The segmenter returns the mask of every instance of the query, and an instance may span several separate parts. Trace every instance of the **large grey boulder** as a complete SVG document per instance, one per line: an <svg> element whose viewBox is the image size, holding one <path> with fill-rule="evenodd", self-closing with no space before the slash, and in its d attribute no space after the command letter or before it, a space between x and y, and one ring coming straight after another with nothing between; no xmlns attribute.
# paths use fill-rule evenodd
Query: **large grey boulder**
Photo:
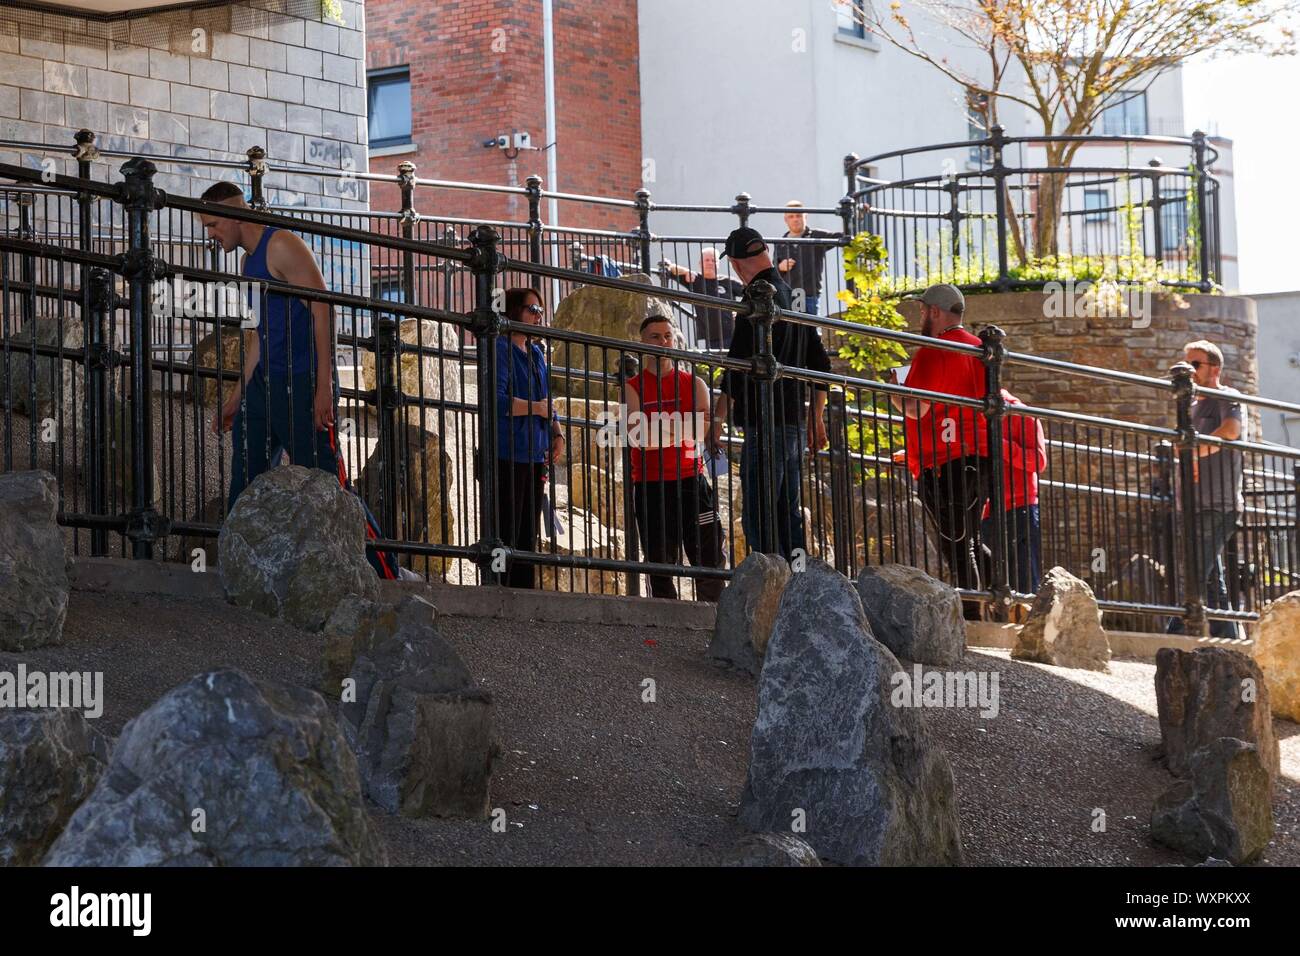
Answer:
<svg viewBox="0 0 1300 956"><path fill-rule="evenodd" d="M1101 625L1101 612L1091 589L1085 582L1059 567L1054 567L1045 574L1025 623L1021 629L1011 655L1012 659L1032 661L1070 668L1107 671L1110 658L1108 639Z"/></svg>
<svg viewBox="0 0 1300 956"><path fill-rule="evenodd" d="M273 468L257 477L235 502L218 537L219 571L227 596L233 603L284 619L305 630L319 631L342 599L350 594L373 600L379 595L377 577L365 556L365 514L360 499L340 486L337 478L320 469L292 465Z"/></svg>
<svg viewBox="0 0 1300 956"><path fill-rule="evenodd" d="M873 635L902 660L942 666L954 665L961 661L965 645L965 626L960 598L953 588L933 578L920 569L900 564L863 567L857 579L857 589Z"/></svg>
<svg viewBox="0 0 1300 956"><path fill-rule="evenodd" d="M720 861L720 865L728 867L818 867L822 865L815 851L807 843L790 833L753 833L744 835Z"/></svg>
<svg viewBox="0 0 1300 956"><path fill-rule="evenodd" d="M50 866L275 866L386 865L386 851L367 814L354 758L324 700L314 691L252 679L235 669L221 669L196 676L162 696L154 705L128 723L94 792L78 809L44 861Z"/></svg>
<svg viewBox="0 0 1300 956"><path fill-rule="evenodd" d="M921 710L891 705L891 676L903 669L892 653L872 637L858 594L850 582L824 562L814 559L789 581L781 600L758 686L758 713L750 743L751 759L738 817L743 826L758 832L794 832L826 860L852 865L926 865L962 863L955 785L948 760L927 729Z"/></svg>
<svg viewBox="0 0 1300 956"><path fill-rule="evenodd" d="M81 322L64 316L37 315L23 329L9 333L8 349L0 349L0 408L4 407L7 399L15 413L38 419L52 418L70 424L76 404L74 393L79 400L84 394L81 366L77 359L84 357L84 334ZM64 349L65 359L33 351L33 338L36 345Z"/></svg>
<svg viewBox="0 0 1300 956"><path fill-rule="evenodd" d="M61 642L69 595L69 583L63 537L57 524L58 490L56 478L42 471L0 473L0 650L20 652Z"/></svg>
<svg viewBox="0 0 1300 956"><path fill-rule="evenodd" d="M366 795L388 811L414 817L434 816L483 818L488 815L491 767L498 751L494 736L492 696L478 686L454 648L436 632L434 607L418 596L410 596L396 609L392 633L386 632L387 622L381 619L373 636L373 649L359 656L350 675L354 687L345 687L340 709L348 742L355 748Z"/></svg>
<svg viewBox="0 0 1300 956"><path fill-rule="evenodd" d="M751 552L736 569L718 601L714 633L707 651L710 657L727 663L752 675L757 675L760 671L782 593L791 576L790 567L780 556Z"/></svg>
<svg viewBox="0 0 1300 956"><path fill-rule="evenodd" d="M1190 780L1181 780L1158 798L1152 812L1151 831L1155 841L1199 859L1213 857L1235 864L1248 863L1257 858L1272 837L1274 826L1271 805L1271 779L1258 748L1253 744L1231 737L1221 737L1197 749L1189 759Z"/></svg>
<svg viewBox="0 0 1300 956"><path fill-rule="evenodd" d="M109 757L109 741L91 726L80 711L68 708L0 709L0 866L38 864L71 816L94 787Z"/></svg>
<svg viewBox="0 0 1300 956"><path fill-rule="evenodd" d="M1260 760L1268 772L1271 781L1276 782L1280 766L1279 744L1274 736L1270 712L1269 693L1260 665L1240 652L1222 647L1209 647L1188 651L1165 647L1157 650L1155 687L1163 753L1168 769L1177 776L1188 776L1192 753L1226 736L1257 745Z"/></svg>
<svg viewBox="0 0 1300 956"><path fill-rule="evenodd" d="M396 627L396 608L392 605L383 604L354 595L347 595L337 605L322 629L325 642L319 688L322 693L336 698L341 694L343 680L349 676L359 656L370 652L374 647L377 631L382 635L392 634Z"/></svg>

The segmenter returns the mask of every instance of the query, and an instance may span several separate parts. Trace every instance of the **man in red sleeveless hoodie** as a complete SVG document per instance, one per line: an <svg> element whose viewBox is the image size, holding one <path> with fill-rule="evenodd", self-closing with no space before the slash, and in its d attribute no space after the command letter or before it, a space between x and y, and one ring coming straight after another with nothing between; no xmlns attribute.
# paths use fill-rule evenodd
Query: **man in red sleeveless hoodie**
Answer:
<svg viewBox="0 0 1300 956"><path fill-rule="evenodd" d="M644 355L644 370L625 383L623 400L627 410L635 514L640 538L648 560L655 563L678 563L683 549L695 567L721 568L724 564L722 527L715 508L713 492L703 471L703 440L708 433L710 404L707 386L702 378L678 369L669 356ZM650 346L674 348L674 325L669 318L652 315L641 324L641 341ZM698 578L695 591L699 599L716 603L725 582L719 578ZM678 598L671 575L649 575L653 597Z"/></svg>

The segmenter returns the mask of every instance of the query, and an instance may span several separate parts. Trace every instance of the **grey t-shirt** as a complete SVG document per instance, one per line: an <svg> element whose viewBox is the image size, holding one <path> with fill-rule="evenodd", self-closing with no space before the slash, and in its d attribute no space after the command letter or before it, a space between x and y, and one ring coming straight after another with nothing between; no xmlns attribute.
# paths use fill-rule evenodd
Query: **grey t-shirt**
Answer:
<svg viewBox="0 0 1300 956"><path fill-rule="evenodd" d="M1197 483L1197 504L1201 510L1244 511L1244 501L1242 493L1243 455L1239 450L1215 447L1215 451L1199 459L1199 479ZM1193 426L1197 433L1206 434L1215 431L1228 419L1242 423L1242 439L1246 437L1241 403L1224 398L1202 395L1194 402L1191 412ZM1224 392L1237 390L1223 387Z"/></svg>

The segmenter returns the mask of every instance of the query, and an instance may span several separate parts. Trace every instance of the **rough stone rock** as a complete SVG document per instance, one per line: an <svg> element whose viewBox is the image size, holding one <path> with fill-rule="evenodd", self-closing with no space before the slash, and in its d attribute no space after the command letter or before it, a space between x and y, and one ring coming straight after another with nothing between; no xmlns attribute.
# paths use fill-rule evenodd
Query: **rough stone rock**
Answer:
<svg viewBox="0 0 1300 956"><path fill-rule="evenodd" d="M254 680L236 669L221 669L197 675L172 690L127 724L95 789L75 813L45 859L46 866L273 866L386 865L385 845L372 826L362 798L356 762L326 702L315 692L287 685Z"/></svg>
<svg viewBox="0 0 1300 956"><path fill-rule="evenodd" d="M668 302L653 295L655 287L649 277L639 273L630 273L621 277L626 281L643 283L650 287L646 294L592 286L579 287L565 297L556 308L553 324L556 329L584 331L631 342L639 342L641 322L651 314L672 317L672 309ZM621 355L618 351L589 348L564 342L556 342L552 357L553 369L565 368L612 375L618 371ZM552 387L555 394L617 400L618 387L611 379L604 382L574 375L552 373Z"/></svg>
<svg viewBox="0 0 1300 956"><path fill-rule="evenodd" d="M403 349L399 357L399 380L401 391L414 399L439 400L446 402L460 402L462 398L462 362L457 356L460 351L458 328L453 324L424 319L408 319L400 321L399 337ZM362 377L365 389L376 389L375 352L361 351ZM437 431L439 417L435 414L422 416L425 429ZM413 424L421 424L420 407L416 405L408 407L407 414ZM450 354L438 355L426 354L420 349L441 349Z"/></svg>
<svg viewBox="0 0 1300 956"><path fill-rule="evenodd" d="M609 528L596 516L574 507L556 513L561 527L554 539L544 527L537 547L542 553L622 559L625 554L625 535L621 529ZM564 592L597 594L627 594L627 580L624 574L616 571L541 565L536 568L541 589Z"/></svg>
<svg viewBox="0 0 1300 956"><path fill-rule="evenodd" d="M321 692L331 697L339 697L341 690L341 682L351 673L358 657L373 650L377 634L390 634L396 628L396 610L394 606L379 603L354 595L347 595L336 607L322 629L325 641L320 688Z"/></svg>
<svg viewBox="0 0 1300 956"><path fill-rule="evenodd" d="M414 817L439 816L483 818L488 815L491 767L497 752L492 726L492 697L478 686L453 648L435 631L433 606L418 596L410 596L397 608L393 633L376 635L374 650L360 656L350 675L355 682L356 701L344 700L341 709L345 732L356 753L367 796L388 811Z"/></svg>
<svg viewBox="0 0 1300 956"><path fill-rule="evenodd" d="M54 476L42 471L0 473L0 651L22 651L61 642L69 592L64 540L55 519L58 505L58 487Z"/></svg>
<svg viewBox="0 0 1300 956"><path fill-rule="evenodd" d="M0 350L0 409L8 399L15 413L38 419L63 417L64 422L70 422L74 408L84 395L83 376L80 363L72 360L84 356L83 326L79 321L64 316L38 315L28 326L8 335L8 350ZM32 352L33 330L36 346L63 347L70 354L65 360ZM76 417L81 420L80 410Z"/></svg>
<svg viewBox="0 0 1300 956"><path fill-rule="evenodd" d="M596 468L621 480L623 473L623 451L613 444L602 447L600 438L602 423L616 421L620 410L617 402L593 399L573 398L558 395L552 399L553 410L561 421L565 437L565 450L557 465L562 466L586 466Z"/></svg>
<svg viewBox="0 0 1300 956"><path fill-rule="evenodd" d="M899 564L864 567L857 578L857 589L873 635L902 660L941 666L947 666L959 663L964 653L965 627L960 598L955 590L918 569Z"/></svg>
<svg viewBox="0 0 1300 956"><path fill-rule="evenodd" d="M1257 628L1254 659L1262 670L1267 684L1270 704L1273 714L1300 723L1300 589L1289 593L1273 601L1262 614Z"/></svg>
<svg viewBox="0 0 1300 956"><path fill-rule="evenodd" d="M78 806L92 790L108 760L109 741L91 726L80 711L68 708L0 709L0 866L38 864Z"/></svg>
<svg viewBox="0 0 1300 956"><path fill-rule="evenodd" d="M709 656L756 676L760 672L783 591L791 577L790 567L780 556L751 552L735 570L718 601L714 632L708 650Z"/></svg>
<svg viewBox="0 0 1300 956"><path fill-rule="evenodd" d="M340 487L337 478L319 469L288 465L265 471L242 493L229 514L218 538L219 570L227 596L234 604L283 618L305 630L318 631L348 593L372 600L378 595L377 577L365 557L365 518L360 499Z"/></svg>
<svg viewBox="0 0 1300 956"><path fill-rule="evenodd" d="M932 574L940 574L945 566L937 543L933 525L926 519L926 511L910 486L893 477L882 476L852 493L854 544L858 566L886 563L901 563L921 568Z"/></svg>
<svg viewBox="0 0 1300 956"><path fill-rule="evenodd" d="M403 540L434 544L450 543L454 538L455 525L449 506L452 496L453 475L450 458L443 448L439 435L410 424L404 427L399 424L397 431L398 452L406 467L398 469L398 526ZM381 466L381 447L376 444L357 481L357 488L374 509L382 499ZM452 559L434 556L410 555L409 566L414 572L441 578ZM402 555L402 562L405 567L409 558Z"/></svg>
<svg viewBox="0 0 1300 956"><path fill-rule="evenodd" d="M806 843L790 833L751 833L741 838L736 845L721 861L721 865L729 867L820 867L821 863L815 851Z"/></svg>
<svg viewBox="0 0 1300 956"><path fill-rule="evenodd" d="M1273 734L1269 692L1259 665L1240 651L1219 647L1205 647L1190 652L1168 647L1159 649L1156 656L1155 689L1164 758L1169 771L1180 777L1189 774L1191 754L1223 737L1236 738L1258 746L1260 759L1275 782L1280 766L1279 746Z"/></svg>
<svg viewBox="0 0 1300 956"><path fill-rule="evenodd" d="M224 379L221 384L220 398L218 398L218 380L214 377L201 376L197 387L202 407L216 411L239 387L238 379ZM241 357L240 330L223 326L221 333L221 371L238 373L242 364ZM217 371L217 334L215 330L199 340L194 346L192 353L194 367ZM186 396L192 395L191 391L186 389Z"/></svg>
<svg viewBox="0 0 1300 956"><path fill-rule="evenodd" d="M1110 658L1109 644L1101 623L1101 614L1092 591L1086 583L1058 566L1045 574L1025 623L1021 629L1011 655L1012 659L1033 661L1065 667L1107 672Z"/></svg>
<svg viewBox="0 0 1300 956"><path fill-rule="evenodd" d="M929 732L920 709L891 704L893 676L904 671L894 654L873 638L854 585L824 562L813 558L802 572L793 575L782 596L758 686L758 714L750 741L751 759L739 813L740 824L756 832L785 832L797 818L807 827L799 835L825 860L852 865L928 865L961 864L962 854L955 786L949 761Z"/></svg>
<svg viewBox="0 0 1300 956"><path fill-rule="evenodd" d="M1181 780L1158 798L1152 811L1151 830L1155 841L1197 858L1214 857L1235 864L1248 863L1257 858L1272 837L1274 827L1271 804L1271 784L1269 774L1255 745L1235 738L1221 737L1196 750L1190 758L1190 780Z"/></svg>
<svg viewBox="0 0 1300 956"><path fill-rule="evenodd" d="M568 474L568 500L573 506L594 514L605 526L622 528L624 524L625 514L624 484L594 465L575 464Z"/></svg>

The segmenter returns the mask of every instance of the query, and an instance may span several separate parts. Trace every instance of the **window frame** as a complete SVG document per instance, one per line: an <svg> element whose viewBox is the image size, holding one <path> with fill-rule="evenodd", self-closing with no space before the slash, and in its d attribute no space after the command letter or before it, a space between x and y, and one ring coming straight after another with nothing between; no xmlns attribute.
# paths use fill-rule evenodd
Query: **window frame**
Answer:
<svg viewBox="0 0 1300 956"><path fill-rule="evenodd" d="M372 149L380 149L413 144L413 125L414 121L410 66L402 65L367 71L366 83L367 103L367 146ZM385 85L398 85L404 82L406 89L410 122L404 135L381 137L377 139L372 136L373 108L374 104L372 90Z"/></svg>
<svg viewBox="0 0 1300 956"><path fill-rule="evenodd" d="M1137 136L1149 135L1150 123L1146 90L1122 90L1116 100L1104 108L1099 115L1102 125L1102 135ZM1142 121L1140 130L1133 131L1129 129L1130 102L1140 101L1142 105L1141 117ZM1121 132L1109 132L1107 116L1118 115L1122 118Z"/></svg>
<svg viewBox="0 0 1300 956"><path fill-rule="evenodd" d="M854 26L847 29L840 21L840 4L836 4L836 35L840 36L866 40L870 39L870 35L866 28L865 21L865 9L867 0L844 0L842 5L850 8L854 15Z"/></svg>
<svg viewBox="0 0 1300 956"><path fill-rule="evenodd" d="M1091 189L1084 188L1084 222L1091 224L1097 224L1109 222L1111 217L1111 211L1108 207L1112 204L1109 190L1102 188ZM1101 196L1101 205L1095 210L1089 206L1089 198L1094 196Z"/></svg>

